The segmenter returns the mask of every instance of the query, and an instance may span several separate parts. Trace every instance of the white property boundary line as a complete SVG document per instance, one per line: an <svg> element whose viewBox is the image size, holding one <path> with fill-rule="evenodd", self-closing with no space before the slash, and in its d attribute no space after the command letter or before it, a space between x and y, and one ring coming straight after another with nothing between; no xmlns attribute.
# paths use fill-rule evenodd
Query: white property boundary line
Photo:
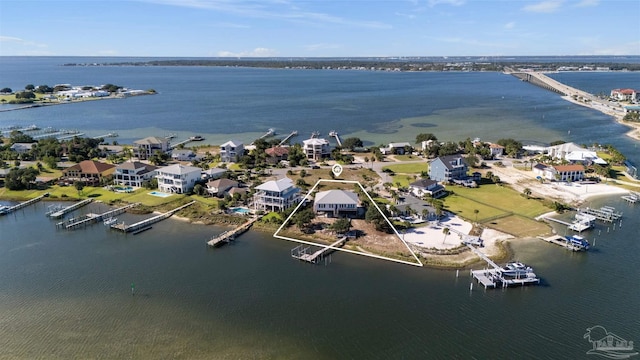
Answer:
<svg viewBox="0 0 640 360"><path fill-rule="evenodd" d="M320 179L317 182L301 200L296 207L273 235L273 237L281 239L324 248L342 251L349 253L366 256L378 259L386 260L409 265L423 267L422 263L401 236L388 218L384 214L375 202L360 183L357 181ZM343 183L352 184L357 184L368 198L371 204L373 204L396 234L398 238L406 247L418 263L415 263L397 259L346 249L341 248L330 245L324 245L304 240L291 238L279 235L278 234L284 227L288 223L291 218L305 202L321 182Z"/></svg>

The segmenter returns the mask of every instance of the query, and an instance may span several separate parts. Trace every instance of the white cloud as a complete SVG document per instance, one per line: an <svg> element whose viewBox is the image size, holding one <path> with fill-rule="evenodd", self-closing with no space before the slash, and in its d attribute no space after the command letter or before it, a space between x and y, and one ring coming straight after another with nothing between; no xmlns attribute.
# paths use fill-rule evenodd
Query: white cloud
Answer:
<svg viewBox="0 0 640 360"><path fill-rule="evenodd" d="M15 37L3 36L0 35L0 42L20 42L20 43L24 42L24 40L20 38Z"/></svg>
<svg viewBox="0 0 640 360"><path fill-rule="evenodd" d="M293 21L307 21L315 24L319 23L336 24L354 27L367 28L390 29L391 25L375 21L371 21L355 20L325 13L313 12L305 11L287 1L274 0L261 2L241 0L138 0L145 2L166 5L195 8L222 12L232 14L243 17ZM436 1L457 2L462 0L438 0Z"/></svg>
<svg viewBox="0 0 640 360"><path fill-rule="evenodd" d="M256 48L250 51L238 52L238 53L227 51L219 51L217 55L220 57L274 57L278 55L278 51L274 49L264 48Z"/></svg>
<svg viewBox="0 0 640 360"><path fill-rule="evenodd" d="M410 19L415 19L416 17L417 16L412 14L408 14L397 12L396 11L395 15L398 16Z"/></svg>
<svg viewBox="0 0 640 360"><path fill-rule="evenodd" d="M318 43L320 44L314 44L306 45L305 48L308 51L314 51L330 49L337 49L342 48L342 46L337 44Z"/></svg>
<svg viewBox="0 0 640 360"><path fill-rule="evenodd" d="M438 5L443 4L455 6L459 6L463 5L467 1L463 0L428 0L428 4L432 7Z"/></svg>
<svg viewBox="0 0 640 360"><path fill-rule="evenodd" d="M534 4L526 6L522 9L528 12L545 13L552 13L558 10L561 6L563 2L562 0L548 0L544 1Z"/></svg>
<svg viewBox="0 0 640 360"><path fill-rule="evenodd" d="M581 0L574 6L579 7L588 7L595 6L599 5L600 1L601 0Z"/></svg>
<svg viewBox="0 0 640 360"><path fill-rule="evenodd" d="M504 26L505 29L513 29L515 27L516 23L513 21L506 23Z"/></svg>

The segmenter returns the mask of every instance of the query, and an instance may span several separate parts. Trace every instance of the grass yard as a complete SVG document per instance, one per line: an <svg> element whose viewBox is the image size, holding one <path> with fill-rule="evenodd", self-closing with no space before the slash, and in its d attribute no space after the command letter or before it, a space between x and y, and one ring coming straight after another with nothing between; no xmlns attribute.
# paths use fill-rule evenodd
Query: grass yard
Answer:
<svg viewBox="0 0 640 360"><path fill-rule="evenodd" d="M487 225L499 231L507 233L520 238L538 236L541 234L550 233L551 229L548 225L543 222L539 222L531 219L516 215L508 216L493 220L489 223Z"/></svg>
<svg viewBox="0 0 640 360"><path fill-rule="evenodd" d="M395 157L396 161L406 161L421 160L422 158L418 156L414 155L393 155L393 157L394 159Z"/></svg>
<svg viewBox="0 0 640 360"><path fill-rule="evenodd" d="M393 186L397 186L397 183L399 183L401 188L402 187L408 187L411 182L415 181L415 180L412 176L402 175L396 175L392 177L393 181Z"/></svg>
<svg viewBox="0 0 640 360"><path fill-rule="evenodd" d="M541 201L534 199L527 199L517 192L508 187L491 185L484 185L477 188L470 188L451 186L446 190L453 190L455 194L465 198L472 202L485 204L485 205L499 209L505 212L511 212L525 217L532 218L550 211L550 208L543 205Z"/></svg>
<svg viewBox="0 0 640 360"><path fill-rule="evenodd" d="M385 170L390 170L396 173L409 174L419 174L423 171L428 171L428 163L424 162L415 162L417 163L405 164L386 165L381 169Z"/></svg>
<svg viewBox="0 0 640 360"><path fill-rule="evenodd" d="M504 210L477 202L470 199L454 194L446 197L444 199L445 208L461 217L471 221L476 221L476 215L474 210L478 210L477 221L481 223L489 219L502 216L507 216L511 212Z"/></svg>

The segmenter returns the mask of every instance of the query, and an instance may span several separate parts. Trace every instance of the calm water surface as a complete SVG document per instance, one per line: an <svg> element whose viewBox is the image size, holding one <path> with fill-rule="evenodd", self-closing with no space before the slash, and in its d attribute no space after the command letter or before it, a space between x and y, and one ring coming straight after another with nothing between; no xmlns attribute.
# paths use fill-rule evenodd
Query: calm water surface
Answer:
<svg viewBox="0 0 640 360"><path fill-rule="evenodd" d="M3 335L0 344L4 358L238 358L523 358L583 358L591 346L582 336L586 328L598 324L627 339L640 339L638 268L638 209L613 198L604 202L625 212L622 228L610 229L602 225L585 235L598 242L594 251L578 255L538 240L520 241L513 244L519 260L531 264L543 279L543 286L486 291L476 286L470 293L468 274L412 267L340 253L334 254L330 266L314 266L293 261L288 254L294 244L273 238L268 233L249 232L230 246L208 250L205 240L223 229L207 226L195 226L172 219L154 225L152 229L136 236L114 233L99 224L75 231L55 230L54 221L46 218L47 203L40 203L0 219L0 320ZM95 203L77 212L102 212ZM144 216L123 215L121 219L129 223ZM131 282L135 283L135 296L131 296Z"/></svg>
<svg viewBox="0 0 640 360"><path fill-rule="evenodd" d="M45 218L48 203L40 203L0 219L0 358L41 359L97 358L229 358L289 358L293 359L388 358L565 359L586 358L591 345L583 338L586 328L599 324L627 340L640 341L640 289L638 285L639 205L630 206L614 198L592 202L591 206L610 205L624 211L623 226L615 229L600 225L585 236L598 242L594 251L578 255L535 239L512 244L518 259L532 265L543 280L543 286L490 291L476 287L470 293L468 274L411 267L342 253L334 254L330 266L313 266L293 261L288 253L295 244L273 238L269 233L251 231L230 246L209 250L204 242L223 228L195 226L171 219L154 225L152 229L136 236L113 233L100 224L71 232L56 230L54 221ZM303 135L315 130L359 136L371 143L412 140L417 132L432 132L445 141L479 136L488 141L506 137L545 143L559 138L584 143L612 143L633 159L640 160L635 142L620 135L626 130L605 115L567 103L555 95L505 75L493 73L388 73L212 68L60 67L63 62L85 62L77 59L0 57L0 85L20 89L26 84L100 84L109 82L142 89L155 88L160 94L123 100L103 101L0 113L0 127L17 124L75 128L95 136L117 130L120 143L145 136L177 133L184 138L196 132L217 143L234 136L248 142L271 126L281 133L296 129ZM561 80L573 85L586 80L592 93L619 87L640 87L639 74L595 74L571 73ZM92 204L75 213L102 211L100 204ZM122 215L121 220L132 222L142 216ZM131 296L131 282L135 283L135 295Z"/></svg>

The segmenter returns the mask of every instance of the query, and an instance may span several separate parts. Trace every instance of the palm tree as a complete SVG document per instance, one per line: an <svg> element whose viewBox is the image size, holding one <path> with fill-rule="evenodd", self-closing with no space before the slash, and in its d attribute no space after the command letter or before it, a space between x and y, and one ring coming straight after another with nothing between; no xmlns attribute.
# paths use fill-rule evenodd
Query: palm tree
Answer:
<svg viewBox="0 0 640 360"><path fill-rule="evenodd" d="M443 243L444 245L447 236L450 232L449 228L445 227L444 227L442 231L442 232L444 235Z"/></svg>
<svg viewBox="0 0 640 360"><path fill-rule="evenodd" d="M479 211L478 209L474 209L475 221L477 224L477 218Z"/></svg>

